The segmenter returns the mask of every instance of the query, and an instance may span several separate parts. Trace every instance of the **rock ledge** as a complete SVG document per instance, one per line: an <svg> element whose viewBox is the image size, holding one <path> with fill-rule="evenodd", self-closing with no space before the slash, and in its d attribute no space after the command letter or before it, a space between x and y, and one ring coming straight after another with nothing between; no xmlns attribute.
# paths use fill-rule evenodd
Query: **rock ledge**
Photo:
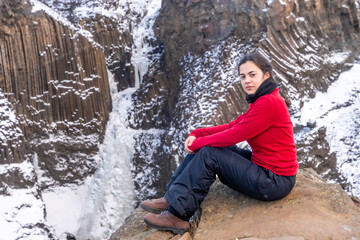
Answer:
<svg viewBox="0 0 360 240"><path fill-rule="evenodd" d="M210 192L202 204L202 214L201 221L197 229L193 228L191 232L183 235L174 235L170 232L162 231L157 231L146 226L142 219L146 212L138 208L126 219L124 224L111 236L111 240L126 239L193 239L197 240L208 239L290 239L294 240L315 239L360 239L360 209L359 204L352 200L342 189L338 184L330 184L325 182L311 169L301 169L298 173L296 186L288 196L278 201L266 202L255 200L238 193L217 181L212 186Z"/></svg>

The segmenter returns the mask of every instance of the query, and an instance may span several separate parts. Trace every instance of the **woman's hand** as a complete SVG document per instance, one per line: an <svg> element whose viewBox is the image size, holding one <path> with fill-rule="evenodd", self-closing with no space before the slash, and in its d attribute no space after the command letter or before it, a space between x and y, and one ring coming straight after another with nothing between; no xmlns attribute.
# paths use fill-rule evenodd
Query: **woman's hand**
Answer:
<svg viewBox="0 0 360 240"><path fill-rule="evenodd" d="M189 154L194 154L194 152L189 149L189 145L190 147L196 138L195 136L189 136L186 140L184 144L185 148L185 151Z"/></svg>

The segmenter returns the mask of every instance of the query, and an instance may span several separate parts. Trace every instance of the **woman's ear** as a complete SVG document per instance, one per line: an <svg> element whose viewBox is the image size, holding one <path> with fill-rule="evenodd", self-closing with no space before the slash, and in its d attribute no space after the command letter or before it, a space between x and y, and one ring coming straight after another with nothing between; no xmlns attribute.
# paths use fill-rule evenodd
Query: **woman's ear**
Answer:
<svg viewBox="0 0 360 240"><path fill-rule="evenodd" d="M266 80L267 79L270 77L270 73L268 72L266 72L264 76Z"/></svg>

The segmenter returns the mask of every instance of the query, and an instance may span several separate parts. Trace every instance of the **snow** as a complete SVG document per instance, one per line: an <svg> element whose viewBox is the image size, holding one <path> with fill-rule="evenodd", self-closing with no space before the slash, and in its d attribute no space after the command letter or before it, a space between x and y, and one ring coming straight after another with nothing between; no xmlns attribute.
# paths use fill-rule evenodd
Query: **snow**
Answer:
<svg viewBox="0 0 360 240"><path fill-rule="evenodd" d="M337 167L341 173L351 185L350 194L360 197L360 135L360 78L357 77L360 75L360 65L358 62L349 70L341 74L338 80L331 85L325 93L318 92L315 98L305 102L301 112L299 123L303 125L311 121L316 121L317 124L316 129L323 127L327 128L326 139L330 146L331 151L336 153L337 161ZM338 54L340 61L347 53Z"/></svg>
<svg viewBox="0 0 360 240"><path fill-rule="evenodd" d="M38 224L44 224L44 227L48 229L50 233L54 231L47 226L45 215L45 206L41 198L38 194L38 188L35 182L35 178L33 165L28 160L21 163L7 164L0 165L0 174L14 171L18 172L19 177L23 177L25 181L34 182L34 185L23 189L14 189L7 185L7 195L0 195L0 227L1 231L0 240L19 239L27 239L42 240L47 239L48 235L43 228L39 227Z"/></svg>
<svg viewBox="0 0 360 240"><path fill-rule="evenodd" d="M84 29L83 28L82 26L78 25L76 26L73 24L68 20L62 16L57 12L38 0L29 0L32 6L32 12L43 11L57 21L66 26L70 27L70 29L74 30L75 34L71 37L76 38L78 34L79 34L85 37L91 42L95 44L99 47L102 47L93 41L93 37L92 33ZM38 53L42 56L42 53Z"/></svg>
<svg viewBox="0 0 360 240"><path fill-rule="evenodd" d="M54 187L42 193L43 200L46 206L47 214L47 223L54 228L59 239L66 239L66 233L76 233L80 226L84 209L84 201L88 195L90 190L90 178L87 178L84 185L73 185L58 187Z"/></svg>
<svg viewBox="0 0 360 240"><path fill-rule="evenodd" d="M44 206L43 202L35 197L33 192L37 190L34 189L18 189L13 192L11 196L0 196L0 218L1 234L0 239L8 240L9 239L27 239L45 239L40 235L28 228L24 228L24 226L29 225L34 225L38 223L45 223L44 212Z"/></svg>
<svg viewBox="0 0 360 240"><path fill-rule="evenodd" d="M351 53L349 52L337 52L332 54L330 55L332 56L330 56L324 60L327 62L329 62L335 64L342 63L348 58Z"/></svg>

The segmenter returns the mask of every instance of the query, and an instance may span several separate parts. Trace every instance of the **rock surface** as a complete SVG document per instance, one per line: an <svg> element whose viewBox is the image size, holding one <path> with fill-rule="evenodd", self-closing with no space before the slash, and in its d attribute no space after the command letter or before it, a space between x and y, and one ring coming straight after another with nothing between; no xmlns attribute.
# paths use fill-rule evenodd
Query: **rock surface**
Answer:
<svg viewBox="0 0 360 240"><path fill-rule="evenodd" d="M255 200L238 193L217 181L212 186L209 194L201 205L202 211L201 221L197 229L192 229L191 234L184 235L182 239L255 239L337 239L360 239L360 209L339 185L326 183L311 169L302 169L298 171L296 186L289 195L279 201L267 202ZM112 235L111 240L128 239L179 239L181 236L174 236L171 232L155 230L147 227L143 221L144 211L138 208L132 215L128 217L122 227Z"/></svg>

